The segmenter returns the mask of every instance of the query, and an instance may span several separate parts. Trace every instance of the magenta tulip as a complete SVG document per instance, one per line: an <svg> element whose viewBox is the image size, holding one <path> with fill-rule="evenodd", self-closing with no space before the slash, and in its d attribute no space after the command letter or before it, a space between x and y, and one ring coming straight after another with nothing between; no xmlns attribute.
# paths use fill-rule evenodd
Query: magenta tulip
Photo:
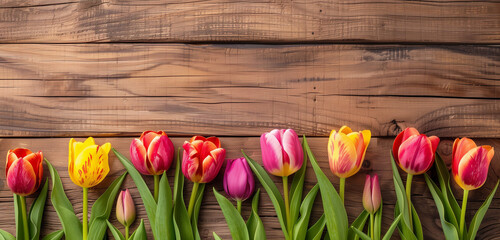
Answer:
<svg viewBox="0 0 500 240"><path fill-rule="evenodd" d="M34 153L25 148L16 148L8 151L6 163L6 181L8 186L12 192L21 196L27 196L37 191L41 183L43 172L42 161L43 163L43 155L41 151Z"/></svg>
<svg viewBox="0 0 500 240"><path fill-rule="evenodd" d="M255 181L254 180L253 174L245 158L237 158L239 159L228 160L224 176L223 183L225 192L233 199L243 201L250 197L254 190Z"/></svg>
<svg viewBox="0 0 500 240"><path fill-rule="evenodd" d="M303 152L300 140L293 129L275 129L270 132L262 134L260 140L262 155L262 159L265 169L270 173L276 176L280 176L282 177L291 175L300 169L303 163Z"/></svg>
<svg viewBox="0 0 500 240"><path fill-rule="evenodd" d="M173 161L174 155L174 148L173 144L165 132L161 131L156 132L152 131L144 131L139 139L134 139L131 144L130 149L130 154L132 163L139 172L145 175L160 175L169 169Z"/></svg>
<svg viewBox="0 0 500 240"><path fill-rule="evenodd" d="M370 213L371 214L375 214L373 213L377 212L380 207L381 203L381 193L379 184L378 175L376 174L373 176L367 175L366 178L365 185L363 193L363 205L366 211Z"/></svg>

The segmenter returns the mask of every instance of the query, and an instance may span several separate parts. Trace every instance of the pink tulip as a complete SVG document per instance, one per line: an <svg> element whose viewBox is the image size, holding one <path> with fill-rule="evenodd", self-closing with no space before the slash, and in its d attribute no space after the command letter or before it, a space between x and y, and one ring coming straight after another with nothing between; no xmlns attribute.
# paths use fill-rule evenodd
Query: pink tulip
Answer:
<svg viewBox="0 0 500 240"><path fill-rule="evenodd" d="M435 136L428 137L424 134L420 134L415 128L407 128L398 135L395 140L393 146L393 155L395 160L402 169L408 173L414 175L418 175L426 172L433 164L436 150L439 143L439 138Z"/></svg>
<svg viewBox="0 0 500 240"><path fill-rule="evenodd" d="M245 158L237 158L239 159L228 160L225 171L223 183L225 192L231 197L236 200L241 200L243 201L250 197L254 190L255 181L251 170Z"/></svg>
<svg viewBox="0 0 500 240"><path fill-rule="evenodd" d="M265 169L270 173L276 176L280 176L282 177L291 175L300 169L303 163L303 152L300 140L293 129L275 129L270 132L262 134L260 140L262 155L262 159Z"/></svg>
<svg viewBox="0 0 500 240"><path fill-rule="evenodd" d="M224 161L225 155L225 149L221 148L220 140L216 137L205 138L201 136L193 136L190 140L185 142L183 146L184 150L183 154L182 169L184 176L193 182L202 183L206 183L212 181L217 175Z"/></svg>
<svg viewBox="0 0 500 240"><path fill-rule="evenodd" d="M118 198L116 208L116 213L117 219L122 225L126 226L130 226L134 221L136 216L136 212L134 202L128 189L127 189L120 192Z"/></svg>
<svg viewBox="0 0 500 240"><path fill-rule="evenodd" d="M485 183L488 173L489 166L494 154L494 148L487 145L477 147L473 140L466 138L459 139L457 138L453 144L452 161L452 173L457 184L465 190L473 190L481 187Z"/></svg>
<svg viewBox="0 0 500 240"><path fill-rule="evenodd" d="M378 176L376 173L374 176L370 177L370 175L367 175L366 178L365 185L363 193L363 205L366 211L372 214L373 214L379 210L381 203L381 193L379 183Z"/></svg>
<svg viewBox="0 0 500 240"><path fill-rule="evenodd" d="M174 148L173 144L165 132L161 131L156 132L152 131L144 131L139 139L134 139L131 144L130 151L131 160L136 169L141 173L145 175L160 175L169 169L173 161L174 155Z"/></svg>
<svg viewBox="0 0 500 240"><path fill-rule="evenodd" d="M41 183L43 172L42 161L43 163L43 155L41 151L34 153L25 148L16 148L8 151L6 163L6 179L8 187L10 188L12 192L21 196L27 196L37 191Z"/></svg>

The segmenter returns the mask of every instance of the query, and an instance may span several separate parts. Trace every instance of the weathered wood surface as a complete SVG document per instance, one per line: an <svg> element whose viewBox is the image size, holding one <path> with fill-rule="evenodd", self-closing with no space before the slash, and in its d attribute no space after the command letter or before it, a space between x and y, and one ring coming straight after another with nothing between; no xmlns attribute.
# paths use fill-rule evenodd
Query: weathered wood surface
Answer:
<svg viewBox="0 0 500 240"><path fill-rule="evenodd" d="M365 174L370 173L376 173L380 175L382 194L384 203L383 228L385 232L393 218L393 207L395 203L395 196L391 169L388 155L393 142L392 138L373 138L370 144L362 170L358 174L347 180L346 195L346 208L351 222L362 209L362 204L361 200ZM14 138L0 140L0 152L5 152L9 149L17 147L28 147L34 150L44 150L44 155L58 170L69 198L81 219L81 189L72 183L67 172L67 138L25 138L21 139ZM203 239L212 239L212 231L216 231L223 239L230 239L230 235L223 216L211 190L213 186L219 191L223 191L222 184L222 173L213 182L207 185L200 215L200 229ZM438 214L431 196L421 176L414 178L413 187L413 199L423 224L425 239L443 239L440 226ZM227 158L241 157L240 149L244 149L250 156L260 163L260 156L259 139L255 137L244 138L240 137L222 137L222 144L227 150ZM486 183L481 189L471 192L470 201L466 218L470 221L475 211L479 208L499 177L500 167L500 153L492 160L489 177ZM262 188L259 213L264 223L268 239L282 239L282 233L271 202ZM500 214L500 193L497 193L479 231L477 239L496 239L500 238L498 215ZM13 222L14 214L12 196L5 183L5 176L0 173L0 207L2 214L0 221L0 228L15 233ZM337 187L339 182L329 171L326 149L327 138L309 138L310 145L318 160L321 167ZM89 198L92 203L117 176L125 170L115 156L111 153L110 157L111 169L109 176L100 185L89 190ZM49 201L46 208L43 226L43 235L61 228L58 218ZM129 145L132 138L96 138L97 143L111 142L116 149L128 156ZM130 188L138 210L138 218L147 218L139 195L132 180L128 176L122 188ZM443 140L438 149L447 163L451 161L451 150L452 140ZM312 168L308 165L305 188L310 189L316 181ZM480 139L477 144L489 144L500 150L500 139ZM313 212L312 219L317 219L321 213L321 202L318 196ZM244 202L243 207L243 213L246 219L249 214L249 202ZM185 138L173 138L174 146L180 146ZM453 183L452 186L457 196L461 196L460 188ZM189 197L191 183L185 188L185 197ZM110 220L118 227L114 211ZM145 177L150 186L152 186L152 177ZM281 189L281 182L279 178L273 178ZM48 171L45 166L44 176L49 176ZM3 163L0 168L0 172L5 171ZM168 174L173 177L173 168ZM138 221L132 227L137 227ZM32 201L31 197L28 202Z"/></svg>
<svg viewBox="0 0 500 240"><path fill-rule="evenodd" d="M257 136L266 129L289 127L309 136L327 136L331 129L346 124L356 129L371 129L374 136L393 136L402 128L414 126L429 134L445 137L467 136L476 137L500 137L500 47L492 46L315 45L194 45L172 44L73 44L55 45L8 44L0 46L0 101L2 107L0 118L0 136L100 136L135 135L147 129L164 129L173 134L181 135L204 134L238 136Z"/></svg>
<svg viewBox="0 0 500 240"><path fill-rule="evenodd" d="M200 1L150 0L137 2L133 0L113 0L109 1L97 0L42 0L30 1L2 0L0 10L0 42L16 43L20 42L31 43L120 42L194 42L198 41L271 42L315 42L319 41L340 42L412 42L469 43L500 43L500 2L493 0L473 1L469 0L449 1L440 0L432 1L419 0L415 1L393 0L370 1L356 0L349 1L333 0L322 1L314 0L277 1L273 0L241 1L210 0Z"/></svg>

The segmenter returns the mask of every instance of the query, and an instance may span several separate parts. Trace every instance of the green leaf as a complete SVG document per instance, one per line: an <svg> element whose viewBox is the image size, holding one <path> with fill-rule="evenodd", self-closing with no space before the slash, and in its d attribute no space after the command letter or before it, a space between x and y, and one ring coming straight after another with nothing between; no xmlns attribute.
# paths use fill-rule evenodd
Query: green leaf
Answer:
<svg viewBox="0 0 500 240"><path fill-rule="evenodd" d="M326 224L328 231L330 239L346 239L348 232L348 223L347 214L342 201L339 195L326 175L323 173L310 149L305 136L303 136L304 143L310 161L316 175L321 193L323 205L324 210L326 219Z"/></svg>
<svg viewBox="0 0 500 240"><path fill-rule="evenodd" d="M0 240L16 240L16 238L11 234L1 229L0 230Z"/></svg>
<svg viewBox="0 0 500 240"><path fill-rule="evenodd" d="M180 147L177 152L177 156L175 176L174 185L174 208L173 212L174 216L174 224L176 235L176 239L190 240L194 240L194 238L192 230L191 223L188 216L187 211L184 200L183 195L184 177L181 172L180 151Z"/></svg>
<svg viewBox="0 0 500 240"><path fill-rule="evenodd" d="M324 229L326 224L326 219L324 214L322 214L322 216L318 219L316 223L307 230L306 240L320 240L323 234Z"/></svg>
<svg viewBox="0 0 500 240"><path fill-rule="evenodd" d="M304 156L304 161L301 168L294 175L290 190L290 216L292 223L296 223L297 219L298 219L299 211L301 204L303 192L303 188L307 163L307 155L305 151L303 152ZM302 142L302 146L303 148L303 144Z"/></svg>
<svg viewBox="0 0 500 240"><path fill-rule="evenodd" d="M390 240L392 236L394 231L398 225L398 224L402 217L401 213L393 222L390 226L383 238L382 240Z"/></svg>
<svg viewBox="0 0 500 240"><path fill-rule="evenodd" d="M400 222L399 227L401 237L407 239L414 240L418 239L413 232L413 227L410 227L410 216L407 197L406 196L406 190L403 184L396 165L395 161L393 157L392 150L390 153L391 159L391 163L393 174L393 179L395 187L395 190L397 198L397 202L395 208L395 217L402 213L403 218ZM397 212L402 211L403 212Z"/></svg>
<svg viewBox="0 0 500 240"><path fill-rule="evenodd" d="M355 239L359 238L358 237L354 230L352 228L353 227L357 229L362 231L366 223L366 222L370 215L366 210L363 210L356 219L351 225L351 228L349 228L348 234L348 238L346 238L350 240Z"/></svg>
<svg viewBox="0 0 500 240"><path fill-rule="evenodd" d="M114 153L130 175L134 182L139 192L145 208L148 218L150 223L151 229L156 229L156 213L157 205L147 185L141 175L130 161L130 160L116 150L116 149L112 148ZM155 235L155 239L159 239L159 237Z"/></svg>
<svg viewBox="0 0 500 240"><path fill-rule="evenodd" d="M116 195L117 195L126 176L128 172L124 172L121 176L114 180L104 193L96 200L92 207L91 212L88 236L88 239L103 239L106 233L107 226L106 221L110 217L111 211L115 203Z"/></svg>
<svg viewBox="0 0 500 240"><path fill-rule="evenodd" d="M175 236L173 220L173 206L172 193L167 176L165 171L161 178L159 185L159 195L156 212L156 232L155 236L162 237L162 239L175 239Z"/></svg>
<svg viewBox="0 0 500 240"><path fill-rule="evenodd" d="M264 226L258 214L258 209L260 190L258 188L252 200L252 210L250 216L247 221L247 223L246 223L249 235L249 239L254 239L265 240L266 236Z"/></svg>
<svg viewBox="0 0 500 240"><path fill-rule="evenodd" d="M40 237L41 227L41 223L43 215L45 204L47 198L48 188L48 180L46 180L44 185L38 196L35 200L31 206L29 213L29 223L28 221L29 227L30 239L33 240L38 240Z"/></svg>
<svg viewBox="0 0 500 240"><path fill-rule="evenodd" d="M414 233L417 238L417 239L422 240L424 239L423 235L423 231L420 220L418 214L415 209L413 203L412 205L412 211L413 227Z"/></svg>
<svg viewBox="0 0 500 240"><path fill-rule="evenodd" d="M447 220L447 216L446 211L452 211L451 208L446 210L444 202L448 199L444 197L442 193L435 184L426 173L425 176L425 180L437 207L444 235L445 235L446 239L451 240L459 239L458 234L458 230L457 226L451 223ZM446 187L444 190L447 191Z"/></svg>
<svg viewBox="0 0 500 240"><path fill-rule="evenodd" d="M136 240L147 240L147 233L145 228L144 221L145 220L141 219L141 222L139 226L129 239Z"/></svg>
<svg viewBox="0 0 500 240"><path fill-rule="evenodd" d="M467 235L467 239L471 240L475 239L477 232L482 221L487 211L496 192L500 182L498 180L494 188L491 192L488 197L478 210L476 212L471 222L469 227L469 231Z"/></svg>
<svg viewBox="0 0 500 240"><path fill-rule="evenodd" d="M107 225L110 230L110 231L115 239L116 240L125 240L125 238L121 232L113 225L107 220L106 221Z"/></svg>
<svg viewBox="0 0 500 240"><path fill-rule="evenodd" d="M252 159L242 150L242 152L252 170L266 191L273 204L279 220L285 239L289 239L285 218L285 208L284 201L279 190L262 166L261 166Z"/></svg>
<svg viewBox="0 0 500 240"><path fill-rule="evenodd" d="M360 230L356 228L351 226L351 228L361 239L366 240L371 240L371 238Z"/></svg>
<svg viewBox="0 0 500 240"><path fill-rule="evenodd" d="M73 206L65 194L63 186L61 180L57 171L50 163L46 158L45 162L48 167L51 177L52 181L52 185L51 200L53 206L57 213L64 231L65 239L78 240L82 240L82 225L79 219L75 214Z"/></svg>
<svg viewBox="0 0 500 240"><path fill-rule="evenodd" d="M214 231L213 233L214 239L217 240L222 240Z"/></svg>
<svg viewBox="0 0 500 240"><path fill-rule="evenodd" d="M300 217L295 225L293 229L293 235L294 239L305 239L307 234L307 230L309 223L312 208L318 192L319 188L318 184L316 184L309 192L304 199L300 207Z"/></svg>
<svg viewBox="0 0 500 240"><path fill-rule="evenodd" d="M440 155L436 153L435 162L435 166L439 181L441 189L441 195L443 204L445 209L446 219L455 226L457 230L459 227L459 218L461 213L461 209L452 193L450 185L450 177L449 172L445 164ZM437 185L436 188L438 190Z"/></svg>
<svg viewBox="0 0 500 240"><path fill-rule="evenodd" d="M197 224L198 222L198 218L200 210L204 192L205 184L201 183L200 183L197 191L195 201L193 213L193 217L191 222L193 230L193 233L196 240L201 240Z"/></svg>
<svg viewBox="0 0 500 240"><path fill-rule="evenodd" d="M409 228L407 224L402 224L402 219L401 219L398 224L399 233L402 240L417 240L416 236L415 235L411 229ZM396 204L395 207L395 216L403 216L399 209L399 205ZM406 234L406 235L404 234L405 232Z"/></svg>
<svg viewBox="0 0 500 240"><path fill-rule="evenodd" d="M382 234L381 232L382 218L383 206L383 202L381 199L380 207L375 214L374 219L374 239L376 240L380 240Z"/></svg>
<svg viewBox="0 0 500 240"><path fill-rule="evenodd" d="M213 191L225 218L228 226L230 230L232 238L235 240L249 240L249 235L244 221L238 211L230 201L222 195L220 194L213 187Z"/></svg>
<svg viewBox="0 0 500 240"><path fill-rule="evenodd" d="M59 231L55 231L45 236L42 240L57 240L62 239L62 238L64 235L64 231L62 230L57 230Z"/></svg>

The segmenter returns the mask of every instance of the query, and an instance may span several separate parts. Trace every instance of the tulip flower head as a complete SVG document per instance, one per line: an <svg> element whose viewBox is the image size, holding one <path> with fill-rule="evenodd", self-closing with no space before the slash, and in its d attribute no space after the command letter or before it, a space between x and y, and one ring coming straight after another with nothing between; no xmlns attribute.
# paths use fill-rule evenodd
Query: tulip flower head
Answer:
<svg viewBox="0 0 500 240"><path fill-rule="evenodd" d="M27 196L37 191L41 183L43 172L42 161L43 163L43 155L41 151L34 153L25 148L16 148L8 151L6 163L6 179L8 187L10 188L12 192L21 196Z"/></svg>
<svg viewBox="0 0 500 240"><path fill-rule="evenodd" d="M118 198L116 208L116 215L117 219L122 225L126 226L130 226L134 221L136 216L136 212L134 202L128 189L127 189L120 192Z"/></svg>
<svg viewBox="0 0 500 240"><path fill-rule="evenodd" d="M425 173L433 165L436 150L440 140L438 137L434 136L428 137L424 134L420 134L415 128L407 128L396 136L393 146L393 157L397 164L406 172L413 175L417 175Z"/></svg>
<svg viewBox="0 0 500 240"><path fill-rule="evenodd" d="M334 129L330 135L328 143L328 149L329 163L332 173L341 178L347 178L357 173L360 169L364 160L367 148L370 142L371 136L371 130L365 130L357 132L353 132L348 126L342 126L337 133Z"/></svg>
<svg viewBox="0 0 500 240"><path fill-rule="evenodd" d="M481 187L485 182L487 177L489 165L494 155L494 148L490 146L486 145L478 147L473 140L467 138L457 139L454 141L452 155L452 173L455 180L458 185L465 190L473 190Z"/></svg>
<svg viewBox="0 0 500 240"><path fill-rule="evenodd" d="M303 163L303 151L301 143L297 135L293 129L275 129L270 132L267 132L261 135L260 140L262 155L262 159L265 169L270 173L274 175L283 177L291 175L300 169Z"/></svg>
<svg viewBox="0 0 500 240"><path fill-rule="evenodd" d="M142 174L147 175L160 175L169 169L173 161L174 155L174 145L165 132L161 131L156 132L152 131L144 131L139 139L134 139L131 144L130 151L131 160L136 169Z"/></svg>
<svg viewBox="0 0 500 240"><path fill-rule="evenodd" d="M381 193L379 184L378 175L376 174L373 176L367 175L366 178L365 185L363 193L363 205L366 211L372 214L373 214L379 210L381 203Z"/></svg>
<svg viewBox="0 0 500 240"><path fill-rule="evenodd" d="M253 174L245 158L237 158L239 159L228 160L225 171L223 183L225 192L232 198L236 200L241 200L243 201L250 197L254 190L255 181L254 180Z"/></svg>
<svg viewBox="0 0 500 240"><path fill-rule="evenodd" d="M211 137L207 138L200 136L194 136L183 144L184 153L183 151L182 171L186 178L194 182L201 183L206 183L212 181L217 175L224 161L225 155L225 149L221 148L220 140L216 137Z"/></svg>
<svg viewBox="0 0 500 240"><path fill-rule="evenodd" d="M93 138L89 137L83 142L77 142L72 138L69 143L69 159L68 170L71 180L77 185L84 188L92 187L100 183L106 176L109 172L108 155L111 148L111 143L106 143L101 146L96 145Z"/></svg>

